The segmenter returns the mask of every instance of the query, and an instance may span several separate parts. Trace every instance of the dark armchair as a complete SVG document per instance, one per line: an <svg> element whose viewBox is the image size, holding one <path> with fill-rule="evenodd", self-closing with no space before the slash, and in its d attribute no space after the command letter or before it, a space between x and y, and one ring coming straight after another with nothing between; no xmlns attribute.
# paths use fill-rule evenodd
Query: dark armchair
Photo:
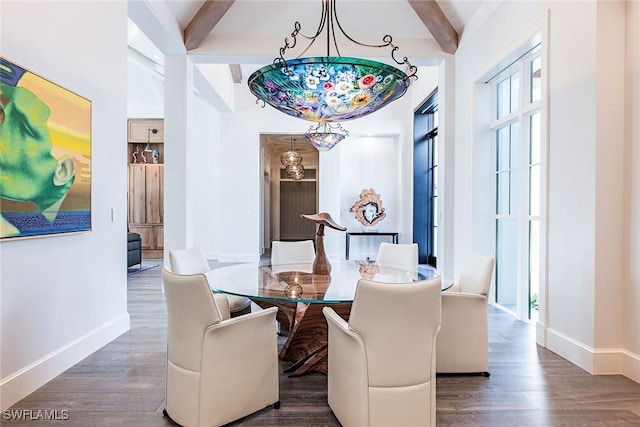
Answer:
<svg viewBox="0 0 640 427"><path fill-rule="evenodd" d="M128 267L131 267L137 264L142 264L142 242L140 234L131 232L128 232L127 239L128 240L127 247L128 250L127 255L128 263Z"/></svg>

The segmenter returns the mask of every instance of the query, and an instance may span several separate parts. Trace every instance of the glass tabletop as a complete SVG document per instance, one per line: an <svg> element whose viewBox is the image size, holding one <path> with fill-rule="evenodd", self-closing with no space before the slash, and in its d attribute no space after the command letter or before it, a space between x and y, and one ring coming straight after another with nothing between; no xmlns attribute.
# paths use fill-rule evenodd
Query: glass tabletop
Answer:
<svg viewBox="0 0 640 427"><path fill-rule="evenodd" d="M410 271L382 266L370 262L348 261L337 262L333 261L331 275L313 275L312 264L292 264L272 265L261 263L246 263L218 268L206 273L211 289L218 292L266 300L285 302L324 303L344 303L353 301L358 280L363 278L387 283L408 283L428 279L439 275L432 266L421 265L414 271ZM448 286L443 285L443 291Z"/></svg>

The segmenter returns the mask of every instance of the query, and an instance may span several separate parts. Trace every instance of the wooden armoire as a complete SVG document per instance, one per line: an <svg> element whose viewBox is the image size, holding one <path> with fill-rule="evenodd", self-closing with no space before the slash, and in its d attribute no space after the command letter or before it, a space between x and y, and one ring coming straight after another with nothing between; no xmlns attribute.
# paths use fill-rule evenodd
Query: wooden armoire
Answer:
<svg viewBox="0 0 640 427"><path fill-rule="evenodd" d="M163 142L164 138L163 119L128 119L128 219L129 231L139 233L142 239L143 258L152 259L163 259L163 245L164 227L163 223L164 189L164 153Z"/></svg>

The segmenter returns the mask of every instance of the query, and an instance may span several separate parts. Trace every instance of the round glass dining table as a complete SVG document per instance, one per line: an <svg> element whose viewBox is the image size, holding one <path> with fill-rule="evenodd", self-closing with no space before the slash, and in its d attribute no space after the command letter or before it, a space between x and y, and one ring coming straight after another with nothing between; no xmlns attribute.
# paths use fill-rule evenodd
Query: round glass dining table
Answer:
<svg viewBox="0 0 640 427"><path fill-rule="evenodd" d="M243 263L217 268L206 273L209 284L213 291L247 297L260 307L265 308L274 306L278 307L277 319L281 326L287 333L287 338L280 352L280 359L294 362L284 371L294 376L315 372L327 373L327 326L322 311L323 307L329 305L347 321L359 279L365 279L389 283L409 283L429 279L439 275L432 266L420 265L416 270L406 270L383 266L371 262L357 261L334 261L329 275L312 274L312 264L289 264L273 265L261 263ZM443 290L450 286L443 284Z"/></svg>
<svg viewBox="0 0 640 427"><path fill-rule="evenodd" d="M432 266L420 265L415 271L410 271L378 265L371 262L343 261L332 263L332 272L328 275L312 274L312 264L290 264L272 265L261 263L241 263L212 270L206 274L213 291L269 301L331 304L353 302L358 279L365 279L391 283L406 283L433 278L439 274Z"/></svg>

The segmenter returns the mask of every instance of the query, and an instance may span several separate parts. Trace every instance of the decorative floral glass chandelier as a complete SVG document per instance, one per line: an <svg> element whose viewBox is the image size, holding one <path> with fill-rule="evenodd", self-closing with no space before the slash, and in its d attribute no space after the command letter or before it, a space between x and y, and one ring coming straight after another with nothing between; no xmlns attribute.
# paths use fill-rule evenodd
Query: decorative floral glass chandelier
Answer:
<svg viewBox="0 0 640 427"><path fill-rule="evenodd" d="M382 44L372 45L356 41L343 30L338 18L334 0L322 0L322 13L320 23L314 35L308 36L300 32L301 24L296 20L290 39L286 37L284 46L280 48L278 57L269 65L263 67L253 73L248 80L250 90L264 106L268 104L280 111L297 118L320 123L337 122L359 118L376 111L402 96L410 85L412 79L416 79L417 68L410 63L407 58L397 59L396 52L399 48L393 44L391 35L384 35ZM376 48L390 47L391 51L390 56L396 64L406 66L408 74L390 65L376 61L350 57L342 57L335 38L336 28L351 42L361 46ZM309 43L302 53L306 52L323 32L326 32L327 56L302 57L286 60L283 55L296 45L298 36L304 37ZM334 133L331 129L323 128L321 132L310 132L317 134L325 133L326 141L317 140L320 146L329 149L346 136ZM331 57L330 52L332 43L337 55ZM331 140L337 141L331 145Z"/></svg>
<svg viewBox="0 0 640 427"><path fill-rule="evenodd" d="M305 137L311 142L314 147L320 151L327 151L331 149L345 138L349 134L348 131L343 128L339 122L334 125L330 123L324 122L311 127L305 134Z"/></svg>

